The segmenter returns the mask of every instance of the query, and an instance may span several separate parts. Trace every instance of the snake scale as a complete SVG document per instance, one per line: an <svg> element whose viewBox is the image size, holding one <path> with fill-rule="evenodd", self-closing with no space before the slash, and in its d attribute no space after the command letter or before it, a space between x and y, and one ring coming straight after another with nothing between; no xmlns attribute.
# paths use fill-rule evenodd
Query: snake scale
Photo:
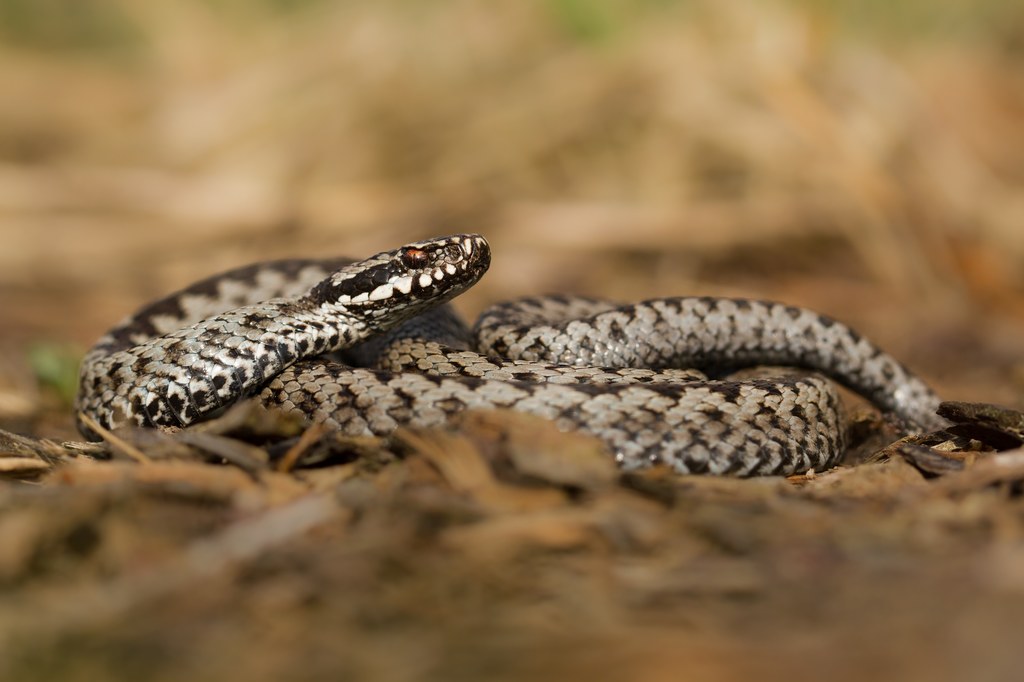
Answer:
<svg viewBox="0 0 1024 682"><path fill-rule="evenodd" d="M412 244L362 260L291 260L257 264L211 277L147 306L114 327L85 355L76 409L107 429L123 426L180 427L211 417L245 396L257 395L263 403L299 412L350 434L387 434L398 425L435 425L468 408L509 408L553 419L561 428L581 430L601 438L626 470L663 462L681 473L748 475L784 474L831 467L843 455L844 431L838 394L827 376L863 395L913 433L943 426L936 394L899 362L843 324L808 310L766 301L700 297L661 298L630 305L562 295L531 298L495 305L480 316L471 332L444 303L477 282L490 265L490 248L481 235L456 235ZM811 371L765 378L734 378L726 372L758 365L787 365ZM99 437L79 420L80 428L89 438Z"/></svg>

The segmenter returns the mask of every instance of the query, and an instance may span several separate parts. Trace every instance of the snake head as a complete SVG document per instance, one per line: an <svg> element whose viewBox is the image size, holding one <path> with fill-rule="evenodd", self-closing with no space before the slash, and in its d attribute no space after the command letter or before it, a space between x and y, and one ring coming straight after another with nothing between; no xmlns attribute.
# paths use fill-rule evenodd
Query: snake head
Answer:
<svg viewBox="0 0 1024 682"><path fill-rule="evenodd" d="M475 284L490 266L490 250L487 241L480 235L462 234L416 242L391 251L384 252L339 269L312 289L310 295L317 304L357 318L373 331L384 331L404 320L451 299Z"/></svg>

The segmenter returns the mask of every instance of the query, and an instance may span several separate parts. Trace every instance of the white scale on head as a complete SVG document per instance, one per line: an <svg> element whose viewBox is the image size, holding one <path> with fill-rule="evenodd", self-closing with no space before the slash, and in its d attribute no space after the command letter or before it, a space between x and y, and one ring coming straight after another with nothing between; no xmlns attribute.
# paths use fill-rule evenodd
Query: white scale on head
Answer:
<svg viewBox="0 0 1024 682"><path fill-rule="evenodd" d="M374 291L369 294L369 300L376 301L389 298L393 295L394 287L390 282L377 287Z"/></svg>
<svg viewBox="0 0 1024 682"><path fill-rule="evenodd" d="M365 292L353 297L345 295L339 297L337 302L342 304L349 303L360 303L368 301L377 301L386 299L392 296L395 290L407 295L412 290L413 276L405 276L388 283L379 286L370 293ZM419 275L418 280L420 287L425 288L429 287L434 280L441 281L444 277L446 272L450 275L456 274L457 270L456 266L452 264L445 264L444 272L439 268L430 273L423 273Z"/></svg>
<svg viewBox="0 0 1024 682"><path fill-rule="evenodd" d="M410 293L412 285L412 276L405 276L396 280L393 285L395 289L404 294Z"/></svg>

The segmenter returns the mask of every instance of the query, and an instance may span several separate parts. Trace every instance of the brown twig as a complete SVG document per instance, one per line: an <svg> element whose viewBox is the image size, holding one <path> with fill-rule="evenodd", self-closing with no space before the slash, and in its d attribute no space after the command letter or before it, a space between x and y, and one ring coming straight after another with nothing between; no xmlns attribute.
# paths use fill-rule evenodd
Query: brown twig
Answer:
<svg viewBox="0 0 1024 682"><path fill-rule="evenodd" d="M327 432L327 427L322 423L315 423L304 431L296 443L288 449L288 450L278 462L275 468L277 472L286 473L292 470L300 457Z"/></svg>
<svg viewBox="0 0 1024 682"><path fill-rule="evenodd" d="M105 441L110 444L112 448L129 457L139 463L150 463L152 460L140 450L122 439L103 427L93 419L84 413L80 413L78 416L82 423L98 435Z"/></svg>

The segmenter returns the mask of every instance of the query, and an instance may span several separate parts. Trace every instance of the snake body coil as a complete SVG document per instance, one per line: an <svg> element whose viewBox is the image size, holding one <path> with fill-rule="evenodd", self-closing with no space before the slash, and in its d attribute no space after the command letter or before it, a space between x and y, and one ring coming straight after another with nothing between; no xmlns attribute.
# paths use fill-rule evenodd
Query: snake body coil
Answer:
<svg viewBox="0 0 1024 682"><path fill-rule="evenodd" d="M745 475L784 474L832 466L843 453L843 429L838 397L832 383L818 373L760 379L708 379L705 374L764 364L788 365L820 372L857 391L915 431L941 427L935 394L897 361L841 323L790 305L741 299L666 298L625 306L579 297L551 296L498 304L481 315L472 335L444 303L478 281L490 264L487 241L477 235L459 235L412 244L359 262L294 260L259 264L212 277L147 306L107 333L83 361L77 409L103 425L184 426L210 416L243 397L258 394L264 403L300 412L351 434L386 434L401 424L436 425L466 408L510 408L554 419L562 427L580 429L603 439L626 469L664 461L680 472Z"/></svg>

